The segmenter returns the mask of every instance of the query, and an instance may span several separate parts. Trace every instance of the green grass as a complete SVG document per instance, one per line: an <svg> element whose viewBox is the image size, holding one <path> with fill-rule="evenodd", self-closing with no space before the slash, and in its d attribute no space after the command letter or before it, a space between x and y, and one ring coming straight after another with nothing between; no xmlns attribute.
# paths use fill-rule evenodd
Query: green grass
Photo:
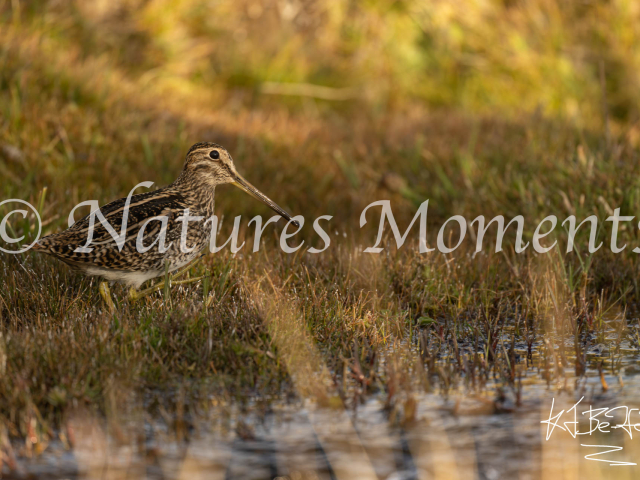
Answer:
<svg viewBox="0 0 640 480"><path fill-rule="evenodd" d="M415 31L400 39L401 52L386 52L389 38L376 45L371 58L381 49L388 64L366 64L347 77L345 64L373 35L362 24L350 30L340 12L319 18L338 23L325 44L308 46L300 63L296 48L305 42L304 34L288 32L263 47L225 53L229 41L190 1L173 25L151 8L125 13L119 35L112 17L51 6L48 17L25 8L18 19L7 2L0 7L0 144L19 148L22 158L0 157L1 198L22 198L36 205L47 187L42 209L46 235L64 228L69 210L82 200L97 199L102 203L125 196L138 181L170 182L179 174L187 147L199 140L215 141L228 147L243 175L292 214L303 214L308 221L300 237L308 246L318 242L310 225L318 215L330 215L331 247L322 254L283 254L276 245L281 226L269 226L261 252L250 253L254 233L247 223L256 214L270 214L264 206L229 186L216 190L217 210L225 216L222 239L227 237L233 216L242 215L246 247L234 257L227 250L207 257L190 275L208 274L206 282L172 290L170 302L159 293L137 304L127 303L125 288L113 288L119 305L113 317L102 306L95 281L78 276L56 261L32 253L0 256L0 420L13 436L26 437L35 418L41 438L51 438L75 408L90 408L108 416L145 396L150 413L182 411L184 398L201 400L211 394L243 401L252 396L287 395L314 399L324 405L356 406L363 396L381 394L392 411L418 389L445 393L459 384L471 388L493 375L515 392L528 364L513 365L501 335L532 345L555 332L579 338L575 353L541 348L541 363L561 379L562 373L550 365L570 365L592 336L603 335L605 321L638 302L638 259L629 251L640 243L635 226L621 231L618 241L629 245L624 253L612 254L606 246L589 258L584 231L578 238L579 253L538 255L530 251L516 256L510 246L496 255L488 245L478 256L470 239L451 255L417 253L417 232L403 249L396 251L389 237L383 255L363 255L361 247L373 245L376 221L359 230L360 211L374 200L390 199L398 223L404 230L421 202L429 198L429 244L434 245L438 227L451 215L526 217L525 239L529 241L538 222L548 215L607 218L609 208L621 207L623 216L640 212L637 130L625 115L613 116L609 140L598 126L600 121L567 121L565 107L534 113L529 108L545 96L570 104L598 91L594 78L571 66L557 85L546 86L546 75L565 63L542 46L541 68L496 76L511 57L477 51L491 61L486 79L477 72L458 76L455 65L444 68L444 58L467 57L465 44L484 45L469 25L453 53L430 46L418 64L430 65L414 78L440 71L433 85L444 86L438 101L435 86L400 83L396 93L339 104L259 95L255 86L264 80L338 83L336 79L385 72L380 85L403 78L415 69ZM401 5L390 13L368 4L359 14L368 20L391 17L397 30L405 25ZM515 86L504 106L488 88L502 89L496 79ZM200 38L211 64L199 57L181 57ZM169 34L182 23L188 23L188 33L173 44ZM532 89L521 110L513 106L529 85ZM505 13L500 29L513 23L518 10ZM585 112L597 112L600 102L584 99ZM335 50L342 52L317 65L310 61ZM459 28L452 19L446 38L453 42ZM281 55L267 63L274 46L283 46ZM228 22L248 21L236 10ZM481 346L485 354L468 354L470 346ZM622 321L617 343L628 334ZM629 74L634 58L619 68ZM594 27L593 12L587 12L587 26ZM609 226L599 236L608 243Z"/></svg>

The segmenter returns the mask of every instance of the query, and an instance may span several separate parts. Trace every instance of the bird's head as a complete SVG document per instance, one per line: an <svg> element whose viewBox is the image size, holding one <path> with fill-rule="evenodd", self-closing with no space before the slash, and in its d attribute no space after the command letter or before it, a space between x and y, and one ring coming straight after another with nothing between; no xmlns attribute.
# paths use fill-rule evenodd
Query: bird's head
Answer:
<svg viewBox="0 0 640 480"><path fill-rule="evenodd" d="M285 211L241 176L236 170L232 157L225 148L215 143L207 142L194 144L187 153L183 173L188 173L191 178L195 178L212 186L230 183L267 205L287 220L298 226L299 224Z"/></svg>

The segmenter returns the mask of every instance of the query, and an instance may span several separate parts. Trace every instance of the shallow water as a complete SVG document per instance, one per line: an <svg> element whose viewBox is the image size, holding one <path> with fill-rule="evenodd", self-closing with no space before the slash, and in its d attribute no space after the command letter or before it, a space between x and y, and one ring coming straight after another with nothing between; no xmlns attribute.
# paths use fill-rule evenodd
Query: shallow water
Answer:
<svg viewBox="0 0 640 480"><path fill-rule="evenodd" d="M640 457L640 425L633 440L622 428L575 438L557 428L549 440L545 440L547 426L540 421L548 419L554 398L554 414L569 408L583 396L578 412L588 410L588 405L611 408L622 405L640 409L640 380L637 348L625 340L620 345L621 356L616 359L616 369L611 368L610 346L594 343L587 351L587 374L577 380L574 368L565 368L562 375L551 381L545 380L540 341L534 346L532 362L525 368L526 344L515 344L522 386L520 399L498 379L491 379L480 393L475 394L462 381L443 395L442 391L414 393L397 399L395 408L389 408L382 393L370 395L355 408L320 408L310 401L259 400L243 406L214 404L179 435L171 419L148 418L143 414L127 416L116 430L98 417L82 416L74 420L74 447L70 448L60 439L53 440L41 454L28 457L23 444L14 444L15 463L11 469L5 457L2 478L148 478L157 479L228 478L351 479L358 478L399 479L600 478L634 478L640 474L640 466L616 465L584 457L601 450L580 444L620 446L624 449L597 458L635 463ZM581 415L580 432L589 430L588 418ZM571 341L566 341L567 359L573 363ZM444 353L438 361L443 365L452 360ZM604 386L597 364L603 365ZM635 414L630 420L640 424L640 415ZM617 426L623 423L619 415L614 419ZM414 404L415 414L408 413Z"/></svg>

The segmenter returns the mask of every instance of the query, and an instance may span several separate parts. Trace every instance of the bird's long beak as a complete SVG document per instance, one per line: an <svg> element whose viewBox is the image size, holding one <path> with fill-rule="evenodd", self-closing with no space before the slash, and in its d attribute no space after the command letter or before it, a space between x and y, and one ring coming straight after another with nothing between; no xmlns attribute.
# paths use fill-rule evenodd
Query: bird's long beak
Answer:
<svg viewBox="0 0 640 480"><path fill-rule="evenodd" d="M274 202L252 185L239 174L237 172L233 172L234 181L231 183L250 195L264 203L284 218L298 227L301 225L295 220L285 211Z"/></svg>

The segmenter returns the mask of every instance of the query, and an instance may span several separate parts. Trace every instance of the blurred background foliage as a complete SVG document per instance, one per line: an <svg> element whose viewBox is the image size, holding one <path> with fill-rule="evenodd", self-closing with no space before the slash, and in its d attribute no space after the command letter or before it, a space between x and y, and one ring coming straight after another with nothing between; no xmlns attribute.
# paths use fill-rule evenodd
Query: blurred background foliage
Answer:
<svg viewBox="0 0 640 480"><path fill-rule="evenodd" d="M630 0L560 2L556 0L470 0L457 2L442 0L323 1L305 0L166 0L25 1L5 1L4 17L17 15L10 5L20 5L22 21L49 34L64 48L78 48L80 56L108 57L114 64L152 88L184 91L206 89L217 106L233 101L252 104L266 82L315 84L340 89L344 98L355 98L378 110L418 101L433 106L453 106L472 111L509 113L540 110L546 114L573 119L578 125L595 126L603 119L603 94L613 122L637 121L640 90L640 3Z"/></svg>
<svg viewBox="0 0 640 480"><path fill-rule="evenodd" d="M86 1L0 0L0 148L1 194L36 201L45 186L52 213L66 210L88 197L105 202L122 196L137 182L152 179L159 185L170 183L180 171L185 150L195 141L214 140L228 147L243 174L294 213L337 215L336 222L350 229L367 203L390 197L398 207L400 219L411 219L421 201L430 198L430 219L443 220L452 214L524 216L540 221L552 209L578 215L607 214L612 204L640 210L640 183L635 176L640 140L640 3L626 0L563 2L556 0L380 1L242 0L102 0ZM244 215L269 213L251 199L228 188L217 203L222 210ZM66 220L57 212L44 233L61 228Z"/></svg>

